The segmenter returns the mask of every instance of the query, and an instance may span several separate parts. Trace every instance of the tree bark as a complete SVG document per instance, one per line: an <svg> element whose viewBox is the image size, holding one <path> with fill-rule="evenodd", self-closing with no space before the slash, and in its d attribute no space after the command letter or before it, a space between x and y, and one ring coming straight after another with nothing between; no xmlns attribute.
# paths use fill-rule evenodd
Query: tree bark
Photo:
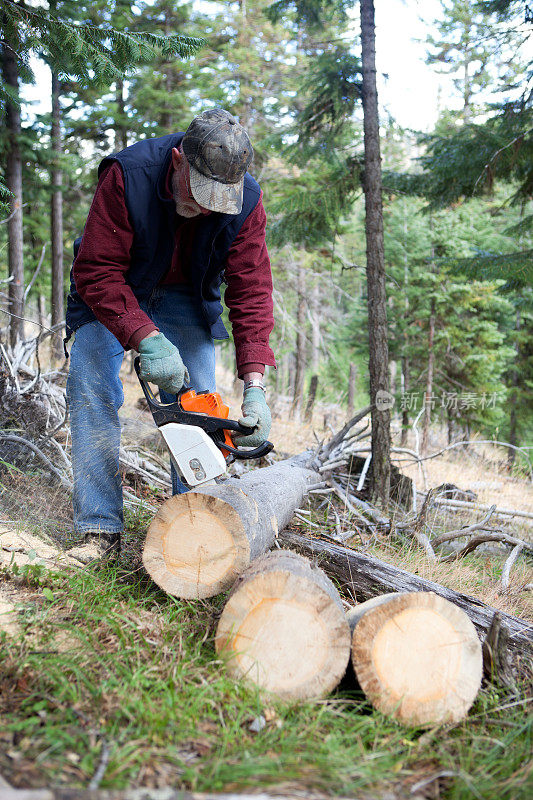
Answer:
<svg viewBox="0 0 533 800"><path fill-rule="evenodd" d="M310 484L318 483L322 480L317 472L306 468L307 454L246 473L240 479L230 478L220 483L199 488L181 495L175 495L162 505L149 527L143 554L144 565L155 582L168 593L183 598L201 598L210 597L228 589L251 561L269 549L280 531L288 525L296 509L301 504Z"/></svg>
<svg viewBox="0 0 533 800"><path fill-rule="evenodd" d="M125 127L125 122L126 117L125 110L124 87L124 80L117 80L115 87L115 93L117 109L117 118L114 127L114 149L117 152L127 147L127 131Z"/></svg>
<svg viewBox="0 0 533 800"><path fill-rule="evenodd" d="M431 418L433 385L434 365L434 343L435 321L435 299L433 296L431 300L428 335L428 361L424 408L424 416L421 449L422 454L426 454L428 449L429 439L429 433Z"/></svg>
<svg viewBox="0 0 533 800"><path fill-rule="evenodd" d="M356 381L357 377L357 368L355 363L350 362L349 368L348 389L348 401L347 412L348 418L352 418L355 402Z"/></svg>
<svg viewBox="0 0 533 800"><path fill-rule="evenodd" d="M407 405L407 397L410 387L409 341L409 295L408 291L409 283L409 264L408 260L407 249L404 249L404 270L403 281L404 303L404 334L402 346L403 348L401 360L401 386L403 399L402 408L401 439L400 444L402 447L406 445L407 441L409 425L409 413ZM403 205L403 230L405 239L407 242L407 216L405 202Z"/></svg>
<svg viewBox="0 0 533 800"><path fill-rule="evenodd" d="M407 396L409 392L410 385L409 360L407 356L402 356L402 392L403 396L402 415L402 425L400 446L404 447L407 443L409 424L409 414L407 402Z"/></svg>
<svg viewBox="0 0 533 800"><path fill-rule="evenodd" d="M318 384L318 376L314 374L311 378L304 420L308 423L312 423L313 408L316 400L316 396Z"/></svg>
<svg viewBox="0 0 533 800"><path fill-rule="evenodd" d="M370 396L372 408L372 459L370 481L371 497L380 500L384 508L388 506L390 486L390 407L380 402L380 393L388 391L388 353L382 205L382 186L377 89L376 84L374 0L360 0L362 55L365 169L363 185L365 196L365 230L366 234L368 303Z"/></svg>
<svg viewBox="0 0 533 800"><path fill-rule="evenodd" d="M21 119L19 107L6 97L5 104L5 125L7 134L5 172L6 185L12 194L9 217L7 224L8 246L8 274L11 279L8 291L9 310L12 315L9 321L9 340L12 347L23 337L24 295L23 234L23 222L22 161L20 149ZM19 79L17 59L18 41L12 41L2 45L2 73L4 82L17 94L19 90Z"/></svg>
<svg viewBox="0 0 533 800"><path fill-rule="evenodd" d="M320 322L321 318L320 307L320 294L318 282L316 280L312 287L311 296L311 315L312 319L311 342L311 366L314 373L318 372L319 367L320 345Z"/></svg>
<svg viewBox="0 0 533 800"><path fill-rule="evenodd" d="M306 312L306 292L305 269L303 263L299 263L297 269L297 286L298 298L297 321L296 348L296 369L294 391L291 413L299 416L303 401L306 355L306 338L305 334Z"/></svg>
<svg viewBox="0 0 533 800"><path fill-rule="evenodd" d="M518 443L518 423L517 410L518 398L519 378L518 367L520 351L519 340L518 338L521 325L521 319L520 310L517 308L515 327L516 334L515 349L516 356L515 365L512 371L511 381L513 389L510 394L509 403L510 408L509 415L509 444L514 445L508 448L507 455L507 465L510 470L514 466L516 455L516 450L514 449Z"/></svg>
<svg viewBox="0 0 533 800"><path fill-rule="evenodd" d="M359 685L376 708L408 725L425 726L459 721L465 717L480 688L482 676L482 648L474 626L466 614L454 604L431 592L385 594L367 601L357 606L348 613L348 621L353 632L352 651L352 665Z"/></svg>
<svg viewBox="0 0 533 800"><path fill-rule="evenodd" d="M63 196L62 191L63 175L59 159L62 149L60 94L60 84L57 73L52 68L52 110L51 143L52 156L51 179L52 192L51 199L51 257L52 261L51 288L51 325L54 326L62 322L64 318L64 283L63 260ZM52 339L52 348L54 356L59 359L63 356L63 350L61 334L55 334Z"/></svg>
<svg viewBox="0 0 533 800"><path fill-rule="evenodd" d="M500 613L502 620L509 630L509 648L516 660L525 663L531 656L533 645L533 626L518 618L504 614L474 598L447 588L374 558L335 544L292 533L283 533L280 537L280 543L294 548L311 558L317 559L318 564L353 594L358 602L367 600L387 592L432 592L457 605L467 614L482 639L487 634L495 613Z"/></svg>
<svg viewBox="0 0 533 800"><path fill-rule="evenodd" d="M334 689L343 677L348 663L351 638L341 599L335 587L323 571L314 566L305 558L289 551L277 550L260 557L239 577L220 618L215 641L217 652L227 655L226 666L231 676L239 680L244 679L263 689L289 700L305 700L324 696Z"/></svg>

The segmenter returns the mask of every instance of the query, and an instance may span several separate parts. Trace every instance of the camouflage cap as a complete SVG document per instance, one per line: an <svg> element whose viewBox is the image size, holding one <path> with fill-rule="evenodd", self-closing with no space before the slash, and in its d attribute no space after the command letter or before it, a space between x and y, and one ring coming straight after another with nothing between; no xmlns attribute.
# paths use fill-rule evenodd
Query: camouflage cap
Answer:
<svg viewBox="0 0 533 800"><path fill-rule="evenodd" d="M244 176L253 156L253 149L246 131L228 111L218 108L204 112L193 119L186 132L182 142L183 151L189 164L191 192L197 203L206 209L228 214L239 214L242 208Z"/></svg>

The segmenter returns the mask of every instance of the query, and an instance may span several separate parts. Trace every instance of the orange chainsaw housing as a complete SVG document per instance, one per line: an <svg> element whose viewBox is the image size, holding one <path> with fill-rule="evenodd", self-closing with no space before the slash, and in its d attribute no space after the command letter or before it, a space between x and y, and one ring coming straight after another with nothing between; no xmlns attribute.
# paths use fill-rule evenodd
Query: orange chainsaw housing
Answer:
<svg viewBox="0 0 533 800"><path fill-rule="evenodd" d="M209 416L224 419L229 418L229 407L225 405L219 393L215 392L206 392L198 393L192 389L182 393L179 397L179 401L184 411L203 413ZM231 447L234 446L229 430L224 430L224 443ZM225 455L228 454L226 450Z"/></svg>

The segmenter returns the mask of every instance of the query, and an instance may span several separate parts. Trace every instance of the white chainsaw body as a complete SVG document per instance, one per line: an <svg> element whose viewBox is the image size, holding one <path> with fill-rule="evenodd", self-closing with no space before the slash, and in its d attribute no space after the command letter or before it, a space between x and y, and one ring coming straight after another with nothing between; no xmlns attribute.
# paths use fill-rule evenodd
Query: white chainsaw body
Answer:
<svg viewBox="0 0 533 800"><path fill-rule="evenodd" d="M158 427L168 448L172 460L183 481L190 487L195 487L212 480L226 472L226 461L221 451L205 431L196 426L170 422Z"/></svg>

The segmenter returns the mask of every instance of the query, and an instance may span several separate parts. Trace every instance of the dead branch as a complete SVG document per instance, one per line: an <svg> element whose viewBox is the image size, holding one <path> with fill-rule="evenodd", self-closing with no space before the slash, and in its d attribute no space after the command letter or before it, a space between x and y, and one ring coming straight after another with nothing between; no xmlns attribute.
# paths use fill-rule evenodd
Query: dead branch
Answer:
<svg viewBox="0 0 533 800"><path fill-rule="evenodd" d="M516 561L523 549L523 544L517 544L513 549L510 554L504 565L501 576L500 582L503 589L507 589L509 585L510 577L510 572Z"/></svg>
<svg viewBox="0 0 533 800"><path fill-rule="evenodd" d="M337 495L349 511L368 526L372 527L371 523L353 506L356 506L368 514L375 522L385 526L390 526L390 521L385 517L376 509L368 503L357 498L347 490L343 491L343 489L333 478L329 478L328 483L334 490Z"/></svg>
<svg viewBox="0 0 533 800"><path fill-rule="evenodd" d="M48 458L37 446L27 439L18 435L6 434L0 431L0 440L7 441L13 443L20 444L32 451L38 458L41 462L59 481L64 488L71 489L72 485L70 481L66 479L56 467L52 463Z"/></svg>
<svg viewBox="0 0 533 800"><path fill-rule="evenodd" d="M434 502L436 505L443 506L453 509L463 509L485 511L489 511L492 507L485 504L481 504L476 502L463 501L459 500L451 500L435 498ZM533 520L533 513L512 509L500 508L496 507L493 513L497 516L502 516L519 517L530 520Z"/></svg>
<svg viewBox="0 0 533 800"><path fill-rule="evenodd" d="M371 412L371 406L367 406L359 412L350 420L331 438L329 442L325 444L319 456L319 461L323 463L328 460L329 457L335 449L342 444L350 430L362 419Z"/></svg>
<svg viewBox="0 0 533 800"><path fill-rule="evenodd" d="M41 254L36 268L24 292L24 303L39 273L43 263L46 250L47 243L45 242L42 247Z"/></svg>
<svg viewBox="0 0 533 800"><path fill-rule="evenodd" d="M519 546L533 553L533 545L504 533L483 533L474 537L459 551L451 554L442 558L441 561L445 563L449 563L465 556L472 552L482 544L492 542L501 543L515 547Z"/></svg>
<svg viewBox="0 0 533 800"><path fill-rule="evenodd" d="M432 542L423 530L426 524L427 515L431 505L434 494L434 490L430 489L425 498L421 509L412 526L401 526L403 530L410 532L425 551L430 560L435 561L436 557Z"/></svg>
<svg viewBox="0 0 533 800"><path fill-rule="evenodd" d="M504 442L497 440L469 440L463 441L455 442L437 451L426 456L417 456L415 460L422 462L435 458L452 449L459 447L478 445L494 445L513 449L522 454L526 461L529 469L530 479L533 484L533 466L525 448L518 447L506 442Z"/></svg>
<svg viewBox="0 0 533 800"><path fill-rule="evenodd" d="M496 509L496 505L490 506L490 508L486 516L480 521L469 526L448 532L437 537L432 540L432 546L437 547L446 542L468 535L474 531L484 528L486 524L490 519Z"/></svg>

